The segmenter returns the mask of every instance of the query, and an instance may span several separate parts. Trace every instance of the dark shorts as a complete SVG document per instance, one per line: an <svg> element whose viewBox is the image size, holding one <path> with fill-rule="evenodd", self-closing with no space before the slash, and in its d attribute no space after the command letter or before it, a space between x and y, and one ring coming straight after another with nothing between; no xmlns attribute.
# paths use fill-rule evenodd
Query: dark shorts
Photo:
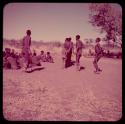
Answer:
<svg viewBox="0 0 125 124"><path fill-rule="evenodd" d="M95 55L94 62L98 62L102 56L102 54L98 54L100 55Z"/></svg>

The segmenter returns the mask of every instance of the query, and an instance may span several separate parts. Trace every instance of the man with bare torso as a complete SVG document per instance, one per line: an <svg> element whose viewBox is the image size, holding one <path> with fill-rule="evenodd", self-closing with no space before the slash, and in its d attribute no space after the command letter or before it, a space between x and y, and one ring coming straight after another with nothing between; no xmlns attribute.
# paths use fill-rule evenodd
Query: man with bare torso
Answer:
<svg viewBox="0 0 125 124"><path fill-rule="evenodd" d="M97 64L100 59L102 56L103 51L102 47L101 47L99 42L102 40L100 38L96 38L95 52L95 57L93 63L94 66L96 70L94 72L98 73L98 72L102 71L98 66L98 64Z"/></svg>
<svg viewBox="0 0 125 124"><path fill-rule="evenodd" d="M31 36L31 32L32 31L28 30L26 32L27 35L23 38L22 49L22 53L24 54L25 60L25 68L26 70L29 66L30 62L29 60L30 60L29 56L30 52L31 40L30 34Z"/></svg>
<svg viewBox="0 0 125 124"><path fill-rule="evenodd" d="M81 40L80 39L80 35L76 35L76 68L79 72L80 70L80 59L82 55L83 44Z"/></svg>

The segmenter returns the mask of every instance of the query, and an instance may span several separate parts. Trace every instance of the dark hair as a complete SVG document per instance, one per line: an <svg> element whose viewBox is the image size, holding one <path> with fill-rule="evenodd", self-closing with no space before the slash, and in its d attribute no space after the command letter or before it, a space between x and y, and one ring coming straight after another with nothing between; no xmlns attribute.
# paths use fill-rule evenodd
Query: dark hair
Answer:
<svg viewBox="0 0 125 124"><path fill-rule="evenodd" d="M68 41L68 38L66 38L65 41Z"/></svg>
<svg viewBox="0 0 125 124"><path fill-rule="evenodd" d="M34 51L33 56L36 56L36 53Z"/></svg>
<svg viewBox="0 0 125 124"><path fill-rule="evenodd" d="M8 53L12 52L11 51L11 49L9 48L5 48L5 52Z"/></svg>
<svg viewBox="0 0 125 124"><path fill-rule="evenodd" d="M71 37L70 38L69 36L68 41L71 41Z"/></svg>
<svg viewBox="0 0 125 124"><path fill-rule="evenodd" d="M43 49L41 52L44 53Z"/></svg>
<svg viewBox="0 0 125 124"><path fill-rule="evenodd" d="M76 39L80 39L80 35L76 35Z"/></svg>
<svg viewBox="0 0 125 124"><path fill-rule="evenodd" d="M47 52L47 54L50 54L50 52Z"/></svg>
<svg viewBox="0 0 125 124"><path fill-rule="evenodd" d="M31 30L28 30L26 31L27 35L31 35Z"/></svg>
<svg viewBox="0 0 125 124"><path fill-rule="evenodd" d="M98 37L97 39L96 37L96 42L100 42L101 39Z"/></svg>

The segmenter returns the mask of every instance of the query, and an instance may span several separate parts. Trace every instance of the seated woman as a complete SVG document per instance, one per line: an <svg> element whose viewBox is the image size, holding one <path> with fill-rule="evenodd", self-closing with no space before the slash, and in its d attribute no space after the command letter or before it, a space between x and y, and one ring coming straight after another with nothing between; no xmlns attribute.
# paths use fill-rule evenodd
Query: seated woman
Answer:
<svg viewBox="0 0 125 124"><path fill-rule="evenodd" d="M51 57L50 52L47 52L46 59L47 62L54 63L52 56Z"/></svg>
<svg viewBox="0 0 125 124"><path fill-rule="evenodd" d="M17 66L16 58L14 58L11 54L8 58L7 56L7 60L10 65L11 65L11 69L19 69L18 64Z"/></svg>
<svg viewBox="0 0 125 124"><path fill-rule="evenodd" d="M38 56L34 53L32 57L31 56L31 61L33 66L41 66L41 65L40 61L39 56Z"/></svg>
<svg viewBox="0 0 125 124"><path fill-rule="evenodd" d="M46 62L46 54L45 56L44 51L41 51L40 58L42 62Z"/></svg>

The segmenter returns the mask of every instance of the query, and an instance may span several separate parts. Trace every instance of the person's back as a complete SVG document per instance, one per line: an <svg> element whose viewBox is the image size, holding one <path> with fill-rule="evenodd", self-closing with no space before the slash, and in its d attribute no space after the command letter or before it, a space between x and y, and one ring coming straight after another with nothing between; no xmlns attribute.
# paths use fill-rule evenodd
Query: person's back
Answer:
<svg viewBox="0 0 125 124"><path fill-rule="evenodd" d="M32 65L36 66L37 65L41 65L40 62L39 56L35 55L33 55L32 58Z"/></svg>
<svg viewBox="0 0 125 124"><path fill-rule="evenodd" d="M21 68L24 68L25 59L23 55L20 56L18 61Z"/></svg>
<svg viewBox="0 0 125 124"><path fill-rule="evenodd" d="M11 56L10 55L7 59L11 66L11 69L18 69L16 61L16 58L14 58Z"/></svg>
<svg viewBox="0 0 125 124"><path fill-rule="evenodd" d="M70 42L69 41L65 41L64 46L64 47L67 51L70 47Z"/></svg>

